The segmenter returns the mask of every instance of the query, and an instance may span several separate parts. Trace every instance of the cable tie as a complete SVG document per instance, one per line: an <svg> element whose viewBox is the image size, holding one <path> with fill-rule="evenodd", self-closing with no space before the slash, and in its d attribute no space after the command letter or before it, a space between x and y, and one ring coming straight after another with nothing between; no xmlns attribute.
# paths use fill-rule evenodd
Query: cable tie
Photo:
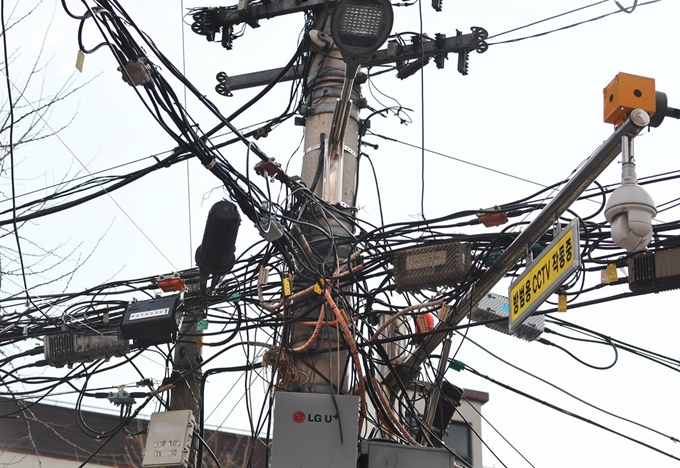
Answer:
<svg viewBox="0 0 680 468"><path fill-rule="evenodd" d="M215 166L217 163L216 159L212 159L209 163L204 165L205 168L209 170L212 170Z"/></svg>

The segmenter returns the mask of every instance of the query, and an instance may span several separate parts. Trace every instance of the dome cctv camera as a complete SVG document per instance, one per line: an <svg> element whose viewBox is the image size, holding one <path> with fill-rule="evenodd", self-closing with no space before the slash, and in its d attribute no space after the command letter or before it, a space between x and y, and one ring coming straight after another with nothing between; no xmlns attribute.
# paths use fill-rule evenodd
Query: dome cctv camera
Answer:
<svg viewBox="0 0 680 468"><path fill-rule="evenodd" d="M605 217L611 225L611 236L616 245L630 252L643 251L649 243L653 234L653 228L651 222L657 213L655 204L650 195L641 187L637 183L633 163L624 163L624 183L613 192L607 203L605 210Z"/></svg>

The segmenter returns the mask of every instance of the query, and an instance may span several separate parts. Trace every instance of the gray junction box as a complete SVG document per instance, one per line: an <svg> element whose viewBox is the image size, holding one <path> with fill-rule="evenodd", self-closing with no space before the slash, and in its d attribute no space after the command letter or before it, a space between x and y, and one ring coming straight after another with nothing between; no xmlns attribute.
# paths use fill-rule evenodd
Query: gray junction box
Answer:
<svg viewBox="0 0 680 468"><path fill-rule="evenodd" d="M195 420L191 410L175 410L177 411L156 412L151 415L147 437L146 446L141 467L186 468L189 463Z"/></svg>
<svg viewBox="0 0 680 468"><path fill-rule="evenodd" d="M270 468L355 468L357 464L359 398L355 396L319 394L277 392L275 397L274 424Z"/></svg>
<svg viewBox="0 0 680 468"><path fill-rule="evenodd" d="M361 451L362 455L367 456L367 465L361 465L369 468L455 468L455 456L444 448L418 447L404 445L382 441L362 440L361 445Z"/></svg>

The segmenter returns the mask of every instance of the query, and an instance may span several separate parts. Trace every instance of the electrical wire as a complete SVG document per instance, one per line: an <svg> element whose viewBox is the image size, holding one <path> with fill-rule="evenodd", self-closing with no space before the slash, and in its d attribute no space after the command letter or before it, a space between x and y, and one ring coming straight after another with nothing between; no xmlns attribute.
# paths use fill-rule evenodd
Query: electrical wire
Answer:
<svg viewBox="0 0 680 468"><path fill-rule="evenodd" d="M467 365L465 365L465 369L480 377L504 388L510 391L554 410L573 418L587 423L605 431L616 435L636 444L640 445L665 456L680 461L680 458L644 442L610 428L604 425L588 419L582 416L564 409L525 392L498 381L475 370Z"/></svg>
<svg viewBox="0 0 680 468"><path fill-rule="evenodd" d="M550 30L522 37L501 41L488 43L489 46L512 43L514 43L530 39L541 37L552 34L556 32L567 30L578 26L598 21L613 15L624 12L627 13L632 13L632 10L627 10L621 7L616 1L618 8L616 11L604 14L585 20L574 23ZM645 6L660 2L661 0L649 0L638 4L636 0L634 9L638 6ZM597 5L596 4L590 5L592 6ZM522 27L516 29L522 29Z"/></svg>
<svg viewBox="0 0 680 468"><path fill-rule="evenodd" d="M607 415L639 427L669 439L674 442L680 442L678 439L671 435L666 434L660 431L625 417L615 414L589 402L567 391L555 384L532 373L518 366L511 363L497 355L470 338L468 336L466 339L475 346L504 364L547 385L576 400L590 407Z"/></svg>
<svg viewBox="0 0 680 468"><path fill-rule="evenodd" d="M40 398L63 389L78 391L78 414L85 398L95 397L89 379L105 379L116 366L146 375L139 362L152 354L166 376L161 388L186 384L186 379L202 371L201 400L216 384L208 385L207 376L223 372L238 373L237 384L243 378L243 406L248 414L251 441L243 458L244 465L252 464L257 440L269 441L275 391L325 386L336 395L360 396L361 436L388 436L403 442L436 445L441 435L425 423L418 408L429 394L415 395L416 386L434 388L443 378L434 359L426 360L421 369L402 369L401 359L419 351L419 344L429 335L459 331L468 340L468 330L485 322L452 325L425 331L413 326L423 304L459 304L484 273L494 255L509 246L518 237L516 231L549 202L562 181L544 185L426 149L424 139L418 147L377 133L372 135L420 150L423 165L426 151L539 186L540 190L485 211L472 207L434 219L426 219L421 196L422 219L384 225L377 172L367 154L374 176L382 222L377 226L350 211L329 204L314 194L315 184L308 187L275 164L254 142L254 136L273 131L295 114L295 107L322 84L307 77L313 58L325 60L325 50L308 50L307 35L313 21L307 14L298 47L285 68L265 89L230 115L225 117L170 61L115 0L100 0L83 15L66 14L79 21L80 37L84 24L97 26L104 41L84 53L109 50L126 81L134 84L129 70L146 64L150 81L131 88L154 119L173 139L176 149L150 166L123 176L110 176L60 188L47 203L78 194L78 204L136 181L154 171L194 157L215 176L264 238L240 251L233 267L202 300L200 312L187 313L183 319L190 324L205 317L212 329L201 334L204 346L216 351L184 375L171 374L173 353L180 343L194 342L197 336L181 332L173 345L136 349L132 355L106 365L100 362L67 372L55 370L54 375L26 376L25 369L47 366L40 351L16 351L12 347L37 338L45 340L55 335L98 335L121 326L126 307L134 298L151 299L159 292L155 276L107 282L85 290L35 297L37 304L25 304L29 291L0 297L0 353L5 351L12 366L3 371L3 384L20 398ZM454 286L435 286L408 292L401 291L394 266L396 258L418 247L440 245L454 241L470 247L471 259L467 272ZM575 208L565 216L583 219L581 246L585 267L565 286L573 309L591 303L585 275L627 255L611 241L608 225L599 218L612 185L600 184L580 197L591 202L584 217ZM263 97L292 68L297 74L278 114L254 131L237 130L232 121L253 105L263 106ZM205 133L167 80L177 80L220 124ZM585 333L583 340L620 349L672 366L667 358L562 323L572 333ZM679 222L655 224L656 237L650 250L678 247ZM167 399L152 392L138 407L128 406L121 414L121 428L108 428L115 435L152 399L162 407ZM480 214L504 214L510 223L501 230L480 229ZM11 218L20 223L77 205L61 204ZM401 120L408 119L407 109L399 105L374 111L370 117L393 115ZM645 182L651 184L678 179L680 172L655 175ZM199 419L200 449L217 459L203 439L204 414ZM313 362L322 362L341 377L332 379L314 367ZM548 245L554 238L551 230L540 238L541 245ZM244 144L226 156L220 150L235 143ZM522 260L506 277L509 281L528 260ZM627 294L594 299L603 302L631 296ZM261 400L252 389L257 382L263 385ZM259 179L250 163L266 168ZM222 128L233 132L233 139L223 141ZM36 199L18 209L33 210ZM379 329L384 325L396 328L394 332ZM81 421L85 433L94 431ZM235 14L235 9L226 8L225 15ZM271 187L280 183L279 196ZM558 347L584 364L566 348ZM379 92L369 80L369 90Z"/></svg>

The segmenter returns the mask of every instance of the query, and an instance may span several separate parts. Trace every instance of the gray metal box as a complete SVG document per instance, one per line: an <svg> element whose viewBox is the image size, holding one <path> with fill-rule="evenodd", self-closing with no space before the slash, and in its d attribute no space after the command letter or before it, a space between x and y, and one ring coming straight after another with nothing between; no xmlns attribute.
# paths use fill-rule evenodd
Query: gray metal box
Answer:
<svg viewBox="0 0 680 468"><path fill-rule="evenodd" d="M464 280L470 271L472 258L470 245L455 241L446 243L405 249L394 253L394 267L393 272L397 288L397 292L414 291L441 286L453 286Z"/></svg>
<svg viewBox="0 0 680 468"><path fill-rule="evenodd" d="M362 440L361 445L361 451L362 455L367 455L368 459L368 468L454 468L455 464L454 462L455 458L448 450L441 448L431 448L410 446L386 442L366 440Z"/></svg>
<svg viewBox="0 0 680 468"><path fill-rule="evenodd" d="M486 324L487 327L506 334L515 336L528 341L532 341L540 337L544 330L544 315L532 315L527 320L522 323L511 333L509 330L508 320L509 312L509 303L507 297L493 293L487 293L471 311L471 319L478 322L502 318L507 319L501 322Z"/></svg>
<svg viewBox="0 0 680 468"><path fill-rule="evenodd" d="M177 411L156 412L151 415L142 467L171 467L184 468L188 466L195 420L191 410L175 410Z"/></svg>
<svg viewBox="0 0 680 468"><path fill-rule="evenodd" d="M118 335L103 334L99 335L81 335L68 332L44 336L44 355L50 366L58 367L70 366L74 363L87 362L123 356L129 352L129 342Z"/></svg>
<svg viewBox="0 0 680 468"><path fill-rule="evenodd" d="M277 392L275 399L273 436L270 468L357 468L358 412L359 398L355 396Z"/></svg>

